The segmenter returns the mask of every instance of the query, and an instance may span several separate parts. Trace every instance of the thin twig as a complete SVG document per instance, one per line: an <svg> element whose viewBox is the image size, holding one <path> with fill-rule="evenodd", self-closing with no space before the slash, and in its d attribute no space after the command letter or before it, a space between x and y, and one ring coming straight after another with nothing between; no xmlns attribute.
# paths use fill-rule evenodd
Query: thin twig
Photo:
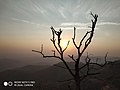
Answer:
<svg viewBox="0 0 120 90"><path fill-rule="evenodd" d="M75 63L76 61L73 56L74 55L68 55Z"/></svg>

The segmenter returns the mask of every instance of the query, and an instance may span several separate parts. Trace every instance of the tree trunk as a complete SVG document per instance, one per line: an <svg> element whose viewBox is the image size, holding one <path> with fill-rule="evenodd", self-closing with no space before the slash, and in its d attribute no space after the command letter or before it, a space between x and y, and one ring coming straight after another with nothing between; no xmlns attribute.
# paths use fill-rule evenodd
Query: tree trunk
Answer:
<svg viewBox="0 0 120 90"><path fill-rule="evenodd" d="M80 83L80 82L79 78L76 78L75 81L75 87L76 89L74 90L81 90Z"/></svg>

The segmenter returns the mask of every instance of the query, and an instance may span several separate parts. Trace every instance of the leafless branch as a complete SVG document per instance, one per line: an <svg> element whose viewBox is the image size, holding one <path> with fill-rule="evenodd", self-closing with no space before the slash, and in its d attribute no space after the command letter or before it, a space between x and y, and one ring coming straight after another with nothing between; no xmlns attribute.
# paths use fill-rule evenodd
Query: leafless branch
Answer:
<svg viewBox="0 0 120 90"><path fill-rule="evenodd" d="M85 40L85 45L83 49L81 50L80 55L84 54L83 53L89 45L90 44L93 37L95 26L97 21L98 15L96 13L94 16L92 12L89 13L93 16L94 20L92 20L92 30L91 31L87 31L86 33L80 42L79 47L79 49L82 45L82 43L88 35L89 33L90 35L86 41Z"/></svg>
<svg viewBox="0 0 120 90"><path fill-rule="evenodd" d="M62 59L58 56L54 56L50 55L52 56L47 56L45 55L41 52L36 50L31 50L34 52L40 53L43 57L44 58L55 58Z"/></svg>
<svg viewBox="0 0 120 90"><path fill-rule="evenodd" d="M76 28L74 26L74 37L72 38L74 46L77 48L78 48L78 47L75 41L76 33Z"/></svg>
<svg viewBox="0 0 120 90"><path fill-rule="evenodd" d="M58 52L60 54L61 53L56 45L55 33L56 34L57 34L57 30L56 32L55 30L51 25L52 34L53 38L49 40L53 41L52 42L55 48Z"/></svg>
<svg viewBox="0 0 120 90"><path fill-rule="evenodd" d="M90 32L90 30L88 33L88 30L80 42L79 47L83 46L82 45L82 43L87 36Z"/></svg>
<svg viewBox="0 0 120 90"><path fill-rule="evenodd" d="M89 64L93 65L96 65L102 67L104 67L107 63L107 61L108 51L105 55L104 60L104 64L101 64L92 62Z"/></svg>
<svg viewBox="0 0 120 90"><path fill-rule="evenodd" d="M78 69L80 70L87 66L87 64L85 64Z"/></svg>
<svg viewBox="0 0 120 90"><path fill-rule="evenodd" d="M51 28L53 36L54 37L50 40L52 41L54 46L58 52L60 56L60 58L59 58L64 64L72 76L74 76L74 73L73 73L68 65L64 59L63 55L65 50L66 50L68 46L70 41L68 41L68 43L65 49L63 51L61 45L60 46L61 41L61 37L62 31L60 28L59 31L56 31L52 26ZM56 41L55 36L56 34L57 37L57 41L59 43L56 45L55 39ZM58 48L57 46L58 45Z"/></svg>
<svg viewBox="0 0 120 90"><path fill-rule="evenodd" d="M68 41L67 45L63 51L63 52L68 48L70 41Z"/></svg>
<svg viewBox="0 0 120 90"><path fill-rule="evenodd" d="M43 50L43 43L41 46L41 51L35 50L31 50L34 52L40 53L43 57L44 58L52 57L56 58L61 59L60 57L55 55L55 53L54 51L54 55L48 55L50 56L44 55Z"/></svg>
<svg viewBox="0 0 120 90"><path fill-rule="evenodd" d="M86 61L87 69L87 76L89 74L90 68L90 64L89 64L91 60L88 55L88 54L87 52L87 56L85 60Z"/></svg>
<svg viewBox="0 0 120 90"><path fill-rule="evenodd" d="M73 55L68 55L75 63L77 61L75 60Z"/></svg>
<svg viewBox="0 0 120 90"><path fill-rule="evenodd" d="M107 64L107 60L108 52L105 54L104 61L105 59L104 65Z"/></svg>
<svg viewBox="0 0 120 90"><path fill-rule="evenodd" d="M81 81L88 77L89 76L93 76L94 75L101 74L99 72L97 73L87 73L87 74L80 77L80 81Z"/></svg>
<svg viewBox="0 0 120 90"><path fill-rule="evenodd" d="M54 56L55 56L55 50L50 50L52 51Z"/></svg>
<svg viewBox="0 0 120 90"><path fill-rule="evenodd" d="M43 52L43 43L41 46L41 52Z"/></svg>
<svg viewBox="0 0 120 90"><path fill-rule="evenodd" d="M87 55L85 59L85 64L81 67L79 69L80 71L84 68L86 67L86 72L82 73L82 76L81 74L80 79L81 81L85 79L86 77L96 75L101 73L99 72L90 72L91 70L90 66L91 68L91 65L96 65L102 67L104 67L107 63L107 57L108 53L105 54L104 61L105 61L104 64L100 64L96 62L91 62L91 58L89 56L87 52Z"/></svg>

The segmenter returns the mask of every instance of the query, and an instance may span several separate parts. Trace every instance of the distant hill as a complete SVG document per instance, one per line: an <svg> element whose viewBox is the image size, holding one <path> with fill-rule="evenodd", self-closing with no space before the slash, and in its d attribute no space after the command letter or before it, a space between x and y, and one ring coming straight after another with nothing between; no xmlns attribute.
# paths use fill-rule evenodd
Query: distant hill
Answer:
<svg viewBox="0 0 120 90"><path fill-rule="evenodd" d="M51 66L49 65L26 65L28 66L19 67L14 69L14 70L27 72L31 72L31 73L40 71L41 70L45 69Z"/></svg>
<svg viewBox="0 0 120 90"><path fill-rule="evenodd" d="M28 65L23 67L10 70L5 70L7 71L0 72L0 86L4 86L1 84L6 80L10 81L19 80L35 80L38 86L41 85L42 85L44 89L45 90L50 90L47 88L54 88L58 87L60 88L56 90L61 90L60 87L64 89L62 90L67 90L65 83L63 84L60 82L71 78L72 78L68 71L66 69L58 67L59 66L65 67L64 66L64 64L60 62L60 63L55 64L51 66L32 65ZM104 67L105 68L98 70L102 73L93 77L90 77L83 81L82 86L84 89L85 90L101 90L101 88L113 88L111 89L105 89L108 90L120 90L120 60L109 63ZM74 64L75 63L69 62L68 61L68 65L72 68L73 68ZM51 90L55 90L57 89L53 89ZM45 84L47 87L44 86ZM73 85L70 83L69 83L69 84ZM23 88L22 90L24 90ZM82 63L81 64L82 66Z"/></svg>
<svg viewBox="0 0 120 90"><path fill-rule="evenodd" d="M24 67L25 69L29 69L29 67L32 68L30 67L38 69L37 68L37 64L39 67L39 65L43 66L47 66L52 65L52 60L47 59L49 60L40 59L42 58L38 59L40 58L23 58L25 59L21 58L16 58L18 59L14 58L1 58L0 56L0 72L7 70L15 69L16 68ZM29 66L29 65L33 65L34 66ZM24 70L22 68L20 69ZM28 68L25 68L26 67Z"/></svg>
<svg viewBox="0 0 120 90"><path fill-rule="evenodd" d="M8 69L12 69L18 67L19 67L26 65L22 62L17 60L6 58L0 58L0 72Z"/></svg>

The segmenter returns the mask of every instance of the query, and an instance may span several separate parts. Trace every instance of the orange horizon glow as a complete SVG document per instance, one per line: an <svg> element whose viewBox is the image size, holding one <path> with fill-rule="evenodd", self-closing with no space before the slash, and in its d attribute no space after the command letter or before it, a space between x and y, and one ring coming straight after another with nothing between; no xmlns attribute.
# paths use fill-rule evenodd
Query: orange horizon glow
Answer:
<svg viewBox="0 0 120 90"><path fill-rule="evenodd" d="M68 41L70 40L70 44L65 52L66 56L70 53L71 54L76 54L76 49L73 44L72 40L73 36L73 30L75 26L76 28L76 42L78 46L80 41L84 34L92 28L88 28L88 26L91 26L91 20L92 18L89 13L91 10L94 14L98 14L98 20L94 34L93 38L91 43L86 50L85 53L88 52L93 54L103 56L108 51L110 56L120 56L120 11L119 13L120 9L119 7L120 5L119 1L103 1L97 0L94 2L91 0L75 0L77 1L71 0L68 1L64 0L57 0L53 1L47 0L40 1L42 0L32 0L34 1L28 0L29 1L23 0L16 0L18 1L13 0L9 1L10 0L1 0L0 3L1 5L0 12L0 57L7 57L8 55L12 57L16 56L17 53L19 57L26 56L26 55L31 56L35 54L30 50L35 49L40 50L40 47L42 43L44 46L44 52L48 54L51 54L51 50L55 50L54 46L50 40L52 38L52 34L50 28L52 25L57 31L61 28L63 32L61 38L61 45L63 49L66 47ZM57 42L57 37L56 39L56 44ZM93 5L92 7L90 6ZM83 45L84 47L84 42Z"/></svg>

